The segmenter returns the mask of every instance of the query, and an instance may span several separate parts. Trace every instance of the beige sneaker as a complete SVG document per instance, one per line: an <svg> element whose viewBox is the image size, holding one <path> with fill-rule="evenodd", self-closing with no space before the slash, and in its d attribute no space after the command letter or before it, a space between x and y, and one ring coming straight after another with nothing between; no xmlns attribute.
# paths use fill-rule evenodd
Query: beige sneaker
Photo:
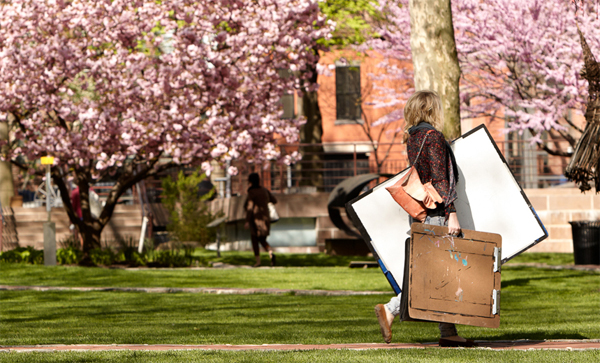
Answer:
<svg viewBox="0 0 600 363"><path fill-rule="evenodd" d="M374 309L379 323L382 336L385 342L389 344L391 342L392 336L391 328L388 322L386 310L384 304L377 304Z"/></svg>

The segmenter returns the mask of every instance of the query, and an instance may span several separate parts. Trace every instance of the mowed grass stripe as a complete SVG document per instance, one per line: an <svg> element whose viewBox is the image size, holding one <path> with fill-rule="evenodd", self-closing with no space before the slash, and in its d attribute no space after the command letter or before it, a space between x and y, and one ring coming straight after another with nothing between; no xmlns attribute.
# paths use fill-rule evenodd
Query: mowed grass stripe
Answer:
<svg viewBox="0 0 600 363"><path fill-rule="evenodd" d="M207 287L256 288L270 288L308 290L392 291L389 284L379 268L363 269L351 269L347 267L300 267L256 269L131 269L133 270L61 266L49 267L20 264L1 264L0 285L23 286L105 287L161 287L184 288Z"/></svg>
<svg viewBox="0 0 600 363"><path fill-rule="evenodd" d="M0 353L0 362L23 363L37 362L52 363L82 362L93 363L127 363L150 362L154 363L185 362L193 363L200 362L223 363L240 362L255 363L253 362L320 363L335 363L339 362L358 363L371 362L375 363L420 362L434 363L443 362L475 362L479 363L496 362L538 362L553 363L576 362L598 362L600 355L600 351L495 351L476 349L412 349L408 350L370 350L362 351L348 350L290 351L282 352L274 351L264 352L246 351L238 352L216 351L177 351L155 352L128 351L108 352L65 352L43 353Z"/></svg>
<svg viewBox="0 0 600 363"><path fill-rule="evenodd" d="M282 344L316 344L381 342L381 337L373 312L373 305L387 301L387 296L340 296L244 295L163 294L116 292L59 292L7 291L0 294L0 302L3 307L0 318L0 345L55 344ZM459 327L459 333L470 338L486 340L600 339L600 316L598 312L598 274L574 271L549 271L545 273L532 269L522 268L511 272L514 278L508 279L502 293L501 325L497 330L465 326ZM396 323L394 330L394 342L435 342L438 338L437 323ZM532 278L530 283L523 282L528 276Z"/></svg>

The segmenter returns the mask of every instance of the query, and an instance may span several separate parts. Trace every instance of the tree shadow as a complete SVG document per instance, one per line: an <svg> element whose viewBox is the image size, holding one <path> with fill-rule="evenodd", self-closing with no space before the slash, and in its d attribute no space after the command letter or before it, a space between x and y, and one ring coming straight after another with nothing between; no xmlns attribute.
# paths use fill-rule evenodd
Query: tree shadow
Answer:
<svg viewBox="0 0 600 363"><path fill-rule="evenodd" d="M565 339L574 340L589 339L589 337L576 333L554 332L523 332L521 333L504 333L496 335L490 335L486 336L484 340L490 341L515 340L560 340Z"/></svg>
<svg viewBox="0 0 600 363"><path fill-rule="evenodd" d="M560 278L561 279L575 277L581 277L581 274L572 273L574 274L569 274L557 276L552 275L535 277L527 278L522 278L507 280L501 280L501 288L504 289L510 287L515 286L519 287L526 286L532 281L549 280Z"/></svg>

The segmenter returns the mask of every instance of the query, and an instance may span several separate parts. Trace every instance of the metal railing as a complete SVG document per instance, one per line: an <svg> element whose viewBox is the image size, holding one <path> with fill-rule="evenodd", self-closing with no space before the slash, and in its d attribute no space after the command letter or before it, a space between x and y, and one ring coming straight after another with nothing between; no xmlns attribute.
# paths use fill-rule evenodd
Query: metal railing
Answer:
<svg viewBox="0 0 600 363"><path fill-rule="evenodd" d="M239 169L238 175L230 177L229 183L230 187L229 191L230 195L239 195L244 194L248 186L246 181L249 173L256 172L260 174L263 185L272 191L282 193L321 191L329 192L344 179L357 175L369 173L390 174L397 174L408 166L408 162L404 145L396 144L385 161L377 163L372 152L357 152L356 150L364 149L365 143L348 144L352 152L341 153L323 152L324 145L312 145L309 150L306 145L284 145L283 150L299 150L303 156L302 160L293 165L272 164L268 165L253 165L245 163L231 163ZM517 182L524 188L544 188L556 186L568 182L564 175L564 171L569 159L565 157L552 156L532 145L527 141L504 141L497 143L498 148L503 155ZM223 189L222 196L227 193L224 182L218 183L217 187ZM387 149L387 144L379 144L379 150Z"/></svg>
<svg viewBox="0 0 600 363"><path fill-rule="evenodd" d="M293 165L288 165L275 163L259 165L232 160L231 165L237 167L239 174L232 176L223 175L212 178L219 197L225 197L245 194L248 187L247 178L250 173L255 172L260 174L263 185L275 193L330 192L340 183L347 178L361 174L374 173L393 175L403 170L409 165L404 144L381 144L377 145L379 159L375 159L375 152L372 144L363 142L352 143L351 142L331 144L289 144L279 145L282 154L287 156L297 151L304 157ZM518 183L524 188L545 188L567 183L564 172L570 158L552 156L526 141L518 140L496 142L498 147L506 160ZM162 196L161 178L145 180L146 187L143 195L149 203L160 203ZM130 204L141 204L137 185L120 197L119 203ZM101 201L105 199L112 187L112 183L99 183L93 186ZM24 203L24 206L34 207L45 205L44 199ZM554 147L564 147L568 146L564 140L549 140ZM172 170L162 174L177 175ZM375 180L370 186L377 185ZM57 197L57 203L62 203Z"/></svg>
<svg viewBox="0 0 600 363"><path fill-rule="evenodd" d="M362 143L335 144L347 152L332 152L329 144L308 144L279 145L284 155L299 152L303 155L302 159L292 165L274 163L257 165L236 161L230 163L239 170L237 175L212 176L212 180L216 187L218 197L245 195L248 187L247 179L249 174L253 172L259 173L263 185L275 193L295 193L330 192L340 183L347 178L361 174L374 173L393 175L409 167L404 144L394 144L385 160L375 160L372 144ZM504 141L497 143L498 148L505 158L518 183L524 188L543 188L556 186L568 182L563 174L569 158L551 156L525 141ZM161 179L156 179L145 180L147 200L151 203L159 203L162 197ZM122 196L121 201L130 204L140 204L138 193L134 191ZM104 197L110 186L94 186L100 196ZM380 155L389 148L390 144L379 144ZM378 181L373 181L371 187L376 185Z"/></svg>

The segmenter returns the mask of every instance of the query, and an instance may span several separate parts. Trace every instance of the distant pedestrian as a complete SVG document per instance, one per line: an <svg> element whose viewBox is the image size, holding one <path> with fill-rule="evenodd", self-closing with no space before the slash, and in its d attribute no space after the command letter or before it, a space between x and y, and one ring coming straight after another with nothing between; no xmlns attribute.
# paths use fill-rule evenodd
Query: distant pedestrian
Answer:
<svg viewBox="0 0 600 363"><path fill-rule="evenodd" d="M102 205L99 199L99 197L91 186L89 189L89 207L93 218L97 219L101 213ZM79 219L79 220L83 220L83 216L82 212L81 203L80 190L78 186L72 189L70 196L73 209L74 212ZM69 228L74 238L79 240L82 250L84 244L83 235L79 231L75 224L70 224Z"/></svg>
<svg viewBox="0 0 600 363"><path fill-rule="evenodd" d="M246 228L250 229L252 245L256 261L254 267L261 266L259 242L269 254L272 267L276 262L276 258L271 247L266 240L270 233L270 224L271 224L268 205L269 202L276 204L277 200L268 190L260 185L260 176L256 173L251 173L248 179L250 186L248 189L248 196L244 205L246 213Z"/></svg>
<svg viewBox="0 0 600 363"><path fill-rule="evenodd" d="M71 192L70 196L73 210L77 217L81 220L83 219L82 215L80 195L80 191L77 185ZM78 228L74 224L70 224L70 229L74 238L79 241L81 250L83 250L84 244L83 236L79 232Z"/></svg>
<svg viewBox="0 0 600 363"><path fill-rule="evenodd" d="M75 213L80 220L82 220L81 200L80 199L80 191L78 186L76 186L71 192L71 196L70 194L72 206Z"/></svg>

